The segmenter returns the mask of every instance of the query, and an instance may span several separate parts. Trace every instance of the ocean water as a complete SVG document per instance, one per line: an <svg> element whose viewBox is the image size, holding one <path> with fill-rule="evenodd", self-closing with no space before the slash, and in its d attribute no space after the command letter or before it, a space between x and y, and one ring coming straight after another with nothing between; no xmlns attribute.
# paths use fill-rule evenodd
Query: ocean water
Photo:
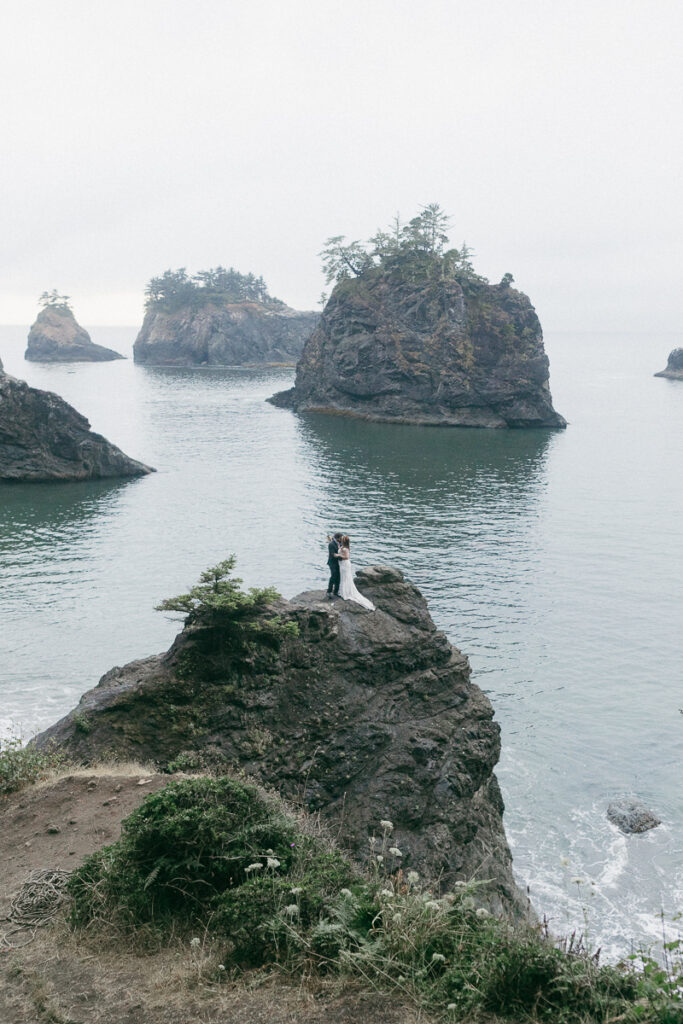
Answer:
<svg viewBox="0 0 683 1024"><path fill-rule="evenodd" d="M683 383L654 378L679 336L552 335L546 339L555 407L570 421L567 431L459 431L364 423L342 418L302 417L266 404L266 396L291 385L291 369L145 368L126 362L53 366L23 362L27 327L0 327L0 353L7 371L63 396L89 417L94 428L159 471L151 477L125 482L0 486L0 729L29 735L65 714L108 668L167 648L179 625L153 608L195 581L201 570L235 551L240 574L248 585L274 584L286 597L326 583L324 534L331 528L345 528L353 538L353 562L397 564L424 591L436 622L471 660L475 680L491 697L502 730L503 752L498 772L506 804L505 822L519 880L556 933L582 931L612 959L657 939L683 904L683 692ZM609 800L625 794L639 796L662 818L663 825L646 835L624 837L604 817ZM94 328L92 339L130 355L135 328Z"/></svg>

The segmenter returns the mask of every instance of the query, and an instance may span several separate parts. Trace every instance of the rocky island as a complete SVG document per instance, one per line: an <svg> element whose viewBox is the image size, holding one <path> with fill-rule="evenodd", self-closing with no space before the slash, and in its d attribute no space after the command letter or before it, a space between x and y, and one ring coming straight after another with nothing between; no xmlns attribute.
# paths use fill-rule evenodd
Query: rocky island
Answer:
<svg viewBox="0 0 683 1024"><path fill-rule="evenodd" d="M566 422L553 408L549 385L549 368L538 317L527 296L512 287L512 275L508 274L495 286L473 271L468 248L446 250L448 219L435 203L403 227L397 221L391 233L379 232L366 247L357 242L346 245L342 235L329 240L323 255L328 282L335 285L320 319L299 360L294 388L273 396L271 403L296 410L350 415L378 421L465 427L566 427Z"/></svg>
<svg viewBox="0 0 683 1024"><path fill-rule="evenodd" d="M653 376L677 380L683 380L683 348L676 348L670 352L666 368Z"/></svg>
<svg viewBox="0 0 683 1024"><path fill-rule="evenodd" d="M263 279L219 267L190 277L185 270L169 271L149 283L146 290L146 315L134 346L134 362L147 365L193 366L243 366L277 364L295 364L319 317L316 312L297 312L269 294Z"/></svg>
<svg viewBox="0 0 683 1024"><path fill-rule="evenodd" d="M233 559L203 574L201 586L161 607L189 612L186 625L168 652L110 670L69 715L35 739L42 750L54 743L73 760L92 764L105 753L170 768L222 764L226 770L242 772L333 822L345 847L361 862L373 855L372 838L384 818L393 823L392 840L402 853L401 865L447 886L459 879L489 879L488 905L524 916L528 903L515 884L502 820L503 803L494 771L500 752L499 730L488 698L471 681L468 661L434 625L422 594L396 569L376 566L357 573L356 584L378 607L373 613L352 602L326 602L324 592L312 591L286 601L265 590L254 598L236 590L229 576Z"/></svg>
<svg viewBox="0 0 683 1024"><path fill-rule="evenodd" d="M68 301L68 296L63 296L54 291L50 293L44 292L39 301L43 307L36 320L30 329L25 357L28 361L45 362L76 362L81 361L98 362L124 359L124 356L106 347L93 343L88 332L77 323Z"/></svg>
<svg viewBox="0 0 683 1024"><path fill-rule="evenodd" d="M0 362L0 480L13 481L81 480L102 478L139 476L154 472L151 468L127 456L117 447L98 434L91 432L88 420L57 394L31 387L27 383L4 373Z"/></svg>

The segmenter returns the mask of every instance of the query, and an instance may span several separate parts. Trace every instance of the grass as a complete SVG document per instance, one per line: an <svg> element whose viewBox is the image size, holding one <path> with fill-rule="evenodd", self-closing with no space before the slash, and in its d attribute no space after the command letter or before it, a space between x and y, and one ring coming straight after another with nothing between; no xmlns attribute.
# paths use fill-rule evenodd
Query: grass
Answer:
<svg viewBox="0 0 683 1024"><path fill-rule="evenodd" d="M0 739L0 795L7 795L47 778L65 764L65 757L55 746L42 751L31 745L23 746L21 738L15 737Z"/></svg>
<svg viewBox="0 0 683 1024"><path fill-rule="evenodd" d="M493 1019L551 1021L558 1024L683 1024L681 963L603 966L581 949L561 949L538 930L491 916L479 906L482 883L457 884L452 892L439 897L422 886L416 872L386 871L385 866L400 864L400 850L391 854L391 822L379 823L383 836L371 875L359 872L313 822L296 814L254 784L226 777L193 777L154 793L125 821L120 841L92 855L71 879L73 927L93 932L115 928L131 942L184 942L202 972L215 971L215 984L239 970L276 968L296 977L333 976L357 979L376 990L392 992L444 1020ZM213 950L218 958L205 963L204 947ZM679 953L673 942L670 957Z"/></svg>

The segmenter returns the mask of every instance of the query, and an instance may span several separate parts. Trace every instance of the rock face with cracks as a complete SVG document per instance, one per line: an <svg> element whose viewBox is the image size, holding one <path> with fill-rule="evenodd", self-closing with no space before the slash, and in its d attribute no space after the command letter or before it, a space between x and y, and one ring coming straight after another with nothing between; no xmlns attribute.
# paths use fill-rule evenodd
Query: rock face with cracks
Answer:
<svg viewBox="0 0 683 1024"><path fill-rule="evenodd" d="M553 408L549 385L549 364L544 349L540 322L527 296L504 283L492 285L483 279L415 282L375 268L359 277L342 281L336 286L298 364L294 387L271 398L272 403L297 410L351 415L374 420L445 426L482 427L564 427L567 423Z"/></svg>
<svg viewBox="0 0 683 1024"><path fill-rule="evenodd" d="M266 633L241 646L200 621L182 631L168 652L110 670L71 713L35 740L41 748L52 741L86 764L108 753L176 768L193 763L219 763L229 770L240 770L326 818L338 833L340 843L362 862L381 855L390 871L402 867L451 887L457 879L486 878L489 906L519 914L526 912L526 901L515 885L502 819L503 803L493 770L500 753L499 729L488 698L471 681L468 661L434 625L422 594L395 569L377 566L357 573L356 586L377 605L374 613L348 601L326 602L323 592L307 592L289 601L279 600L273 609L283 623L296 622L298 633L275 642ZM379 824L390 820L391 831Z"/></svg>
<svg viewBox="0 0 683 1024"><path fill-rule="evenodd" d="M139 476L154 472L151 468L127 456L117 447L98 434L91 432L88 420L62 398L54 393L30 387L27 383L3 373L0 367L0 480L17 481L78 480L116 477Z"/></svg>
<svg viewBox="0 0 683 1024"><path fill-rule="evenodd" d="M97 362L117 360L125 357L111 349L93 343L88 332L77 323L72 312L68 307L56 306L48 306L42 310L30 329L25 357L28 361L47 362L71 362L82 361Z"/></svg>
<svg viewBox="0 0 683 1024"><path fill-rule="evenodd" d="M298 312L282 304L274 306L245 301L217 303L210 302L197 306L189 305L172 312L152 308L148 310L134 346L135 363L150 365L194 366L199 365L219 366L273 364L295 364L300 355L306 340L317 323L318 314L314 312Z"/></svg>

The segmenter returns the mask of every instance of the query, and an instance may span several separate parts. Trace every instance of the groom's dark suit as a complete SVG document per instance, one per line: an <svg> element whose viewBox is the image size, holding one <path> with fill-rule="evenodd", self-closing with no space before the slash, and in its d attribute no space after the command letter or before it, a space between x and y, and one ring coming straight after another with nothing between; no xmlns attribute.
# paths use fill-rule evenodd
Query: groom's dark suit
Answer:
<svg viewBox="0 0 683 1024"><path fill-rule="evenodd" d="M339 545L334 538L328 543L328 559L327 563L330 569L330 577L327 589L328 595L333 593L338 596L340 581L340 569L339 560L336 556L339 551Z"/></svg>

